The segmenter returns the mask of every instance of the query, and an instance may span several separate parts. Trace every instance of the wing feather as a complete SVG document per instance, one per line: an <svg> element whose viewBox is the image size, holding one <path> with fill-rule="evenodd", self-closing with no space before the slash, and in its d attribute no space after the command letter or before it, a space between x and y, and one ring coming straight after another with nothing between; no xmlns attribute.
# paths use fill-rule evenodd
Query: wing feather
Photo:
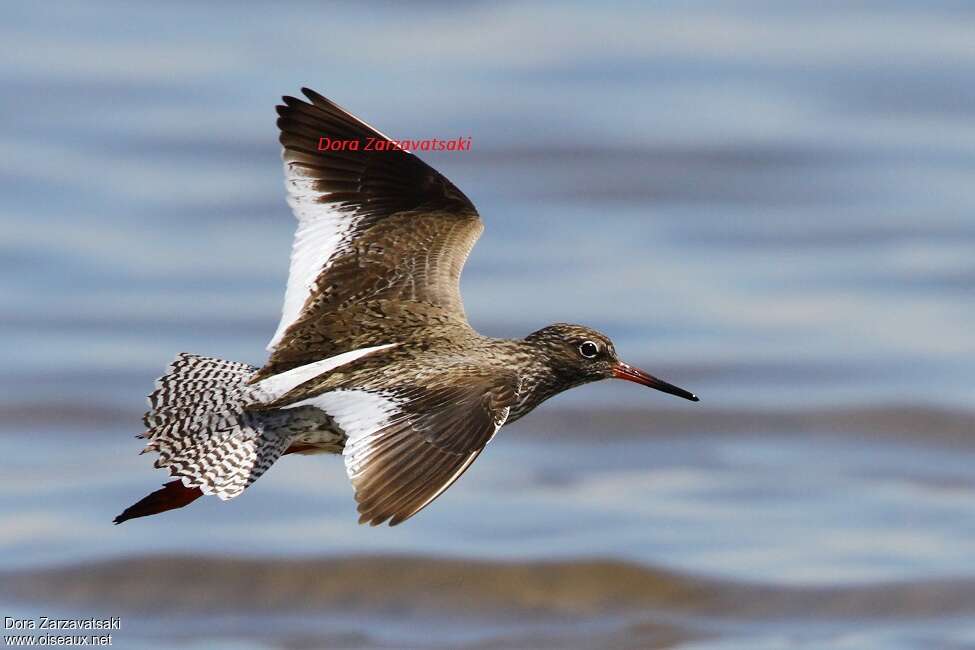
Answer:
<svg viewBox="0 0 975 650"><path fill-rule="evenodd" d="M307 101L286 96L277 108L289 203L298 221L281 320L268 346L271 357L254 381L327 357L370 345L390 342L392 332L421 330L425 323L466 322L459 291L459 278L465 259L483 228L473 204L451 182L411 153L395 149L387 151L363 150L367 139L385 140L389 138L314 91L302 89ZM322 151L317 148L321 137L360 142L360 150Z"/></svg>
<svg viewBox="0 0 975 650"><path fill-rule="evenodd" d="M344 452L346 468L356 492L361 523L397 525L416 514L439 496L465 472L505 421L511 405L517 400L518 382L513 372L467 372L449 386L430 387L410 386L385 387L381 390L337 389L287 405L283 408L313 405L327 412L348 436Z"/></svg>

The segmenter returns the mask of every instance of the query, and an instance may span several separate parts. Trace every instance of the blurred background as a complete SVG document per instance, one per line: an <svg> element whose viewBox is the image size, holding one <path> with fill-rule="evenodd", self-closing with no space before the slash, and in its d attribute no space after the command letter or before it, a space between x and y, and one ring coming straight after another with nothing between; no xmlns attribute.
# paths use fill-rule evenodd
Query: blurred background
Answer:
<svg viewBox="0 0 975 650"><path fill-rule="evenodd" d="M604 7L582 3L377 3L5 3L0 10L0 535L0 607L4 616L107 614L123 616L112 644L124 648L548 647L815 648L975 648L975 419L972 411L975 343L975 10L967 1L661 3ZM396 138L472 137L471 152L423 155L476 203L487 226L462 279L467 311L474 326L487 334L519 337L554 320L587 323L613 336L622 357L701 395L697 405L616 381L573 390L503 432L462 480L420 516L395 529L358 527L350 488L339 457L286 457L237 501L204 499L182 510L113 527L112 517L168 478L138 453L144 397L175 352L186 351L261 364L282 303L294 222L285 202L273 105L306 84Z"/></svg>

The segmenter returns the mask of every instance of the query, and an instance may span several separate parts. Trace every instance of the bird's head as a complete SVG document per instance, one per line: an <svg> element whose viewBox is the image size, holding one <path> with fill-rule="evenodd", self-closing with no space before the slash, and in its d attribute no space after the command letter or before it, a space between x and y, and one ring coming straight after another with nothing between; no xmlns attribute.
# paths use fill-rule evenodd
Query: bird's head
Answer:
<svg viewBox="0 0 975 650"><path fill-rule="evenodd" d="M545 353L550 368L566 383L566 387L612 378L627 380L693 401L698 401L698 397L692 393L655 377L646 372L623 362L619 359L612 341L605 335L593 329L579 325L559 323L545 327L527 336L525 340Z"/></svg>

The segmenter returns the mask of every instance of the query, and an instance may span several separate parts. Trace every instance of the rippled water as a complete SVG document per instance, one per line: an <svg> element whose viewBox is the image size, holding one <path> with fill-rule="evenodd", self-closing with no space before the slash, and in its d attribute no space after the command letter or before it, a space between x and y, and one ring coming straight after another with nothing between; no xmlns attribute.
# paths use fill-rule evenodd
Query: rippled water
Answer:
<svg viewBox="0 0 975 650"><path fill-rule="evenodd" d="M628 559L685 573L774 585L821 586L974 578L975 486L971 418L975 307L975 85L975 14L967 3L945 2L632 4L613 12L584 4L451 6L219 4L209 6L61 2L0 7L0 292L0 487L0 563L6 569L168 551L292 555L382 552L519 559L590 556ZM464 479L416 521L393 530L359 528L340 462L334 458L286 458L239 501L197 504L177 513L116 528L107 524L119 509L165 479L135 454L144 394L173 354L182 350L259 363L281 307L293 222L285 203L272 106L304 85L318 89L396 138L471 136L472 152L426 156L476 202L487 226L463 277L465 303L472 323L487 334L522 335L553 320L586 322L612 335L622 356L702 395L698 406L617 384L589 386L553 400L538 417L505 431ZM862 634L825 619L815 633L794 621L743 623L686 643L688 647L914 647L975 644L972 618L927 616L867 624ZM670 420L721 411L729 423L672 435L631 424L564 432L545 417L563 410L645 409L648 424L662 408ZM877 416L826 430L748 426L764 414L870 408ZM955 418L951 437L935 421L912 432L886 432L893 408L931 408Z"/></svg>

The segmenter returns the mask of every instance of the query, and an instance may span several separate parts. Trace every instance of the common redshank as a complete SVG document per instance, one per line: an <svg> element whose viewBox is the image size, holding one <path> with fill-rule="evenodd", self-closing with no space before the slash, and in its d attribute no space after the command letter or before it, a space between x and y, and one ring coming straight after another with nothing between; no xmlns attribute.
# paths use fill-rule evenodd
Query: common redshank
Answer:
<svg viewBox="0 0 975 650"><path fill-rule="evenodd" d="M503 425L516 421L550 397L575 386L609 378L624 379L696 402L693 394L620 361L610 338L590 328L571 324L552 324L517 340L481 336L468 324L458 287L463 264L484 227L473 203L451 182L412 153L392 144L390 139L313 90L302 89L307 101L285 96L277 109L289 203L298 221L281 321L268 347L271 356L263 367L186 354L178 355L149 397L144 452L159 453L155 465L177 478L122 512L114 523L182 507L206 493L227 500L240 495L283 454L341 453L356 495L360 523L397 525L421 511L459 478Z"/></svg>

